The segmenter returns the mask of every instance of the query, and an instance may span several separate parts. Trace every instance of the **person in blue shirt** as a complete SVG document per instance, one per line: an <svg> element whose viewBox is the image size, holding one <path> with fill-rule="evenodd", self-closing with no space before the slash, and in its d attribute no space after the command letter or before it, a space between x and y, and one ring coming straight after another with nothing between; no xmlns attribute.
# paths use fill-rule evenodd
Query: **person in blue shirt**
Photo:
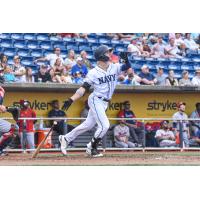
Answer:
<svg viewBox="0 0 200 200"><path fill-rule="evenodd" d="M73 77L75 77L77 71L79 71L82 75L83 78L87 75L88 71L87 67L85 67L87 66L83 64L83 61L81 57L77 57L76 61L77 63L77 64L73 66L71 72Z"/></svg>
<svg viewBox="0 0 200 200"><path fill-rule="evenodd" d="M141 79L141 83L139 84L144 85L155 85L157 81L157 80L153 74L149 72L149 67L147 65L143 65L141 68L141 74L140 72L139 76Z"/></svg>
<svg viewBox="0 0 200 200"><path fill-rule="evenodd" d="M73 80L73 83L78 84L83 84L84 80L84 78L83 78L81 73L78 71L75 73L75 76Z"/></svg>

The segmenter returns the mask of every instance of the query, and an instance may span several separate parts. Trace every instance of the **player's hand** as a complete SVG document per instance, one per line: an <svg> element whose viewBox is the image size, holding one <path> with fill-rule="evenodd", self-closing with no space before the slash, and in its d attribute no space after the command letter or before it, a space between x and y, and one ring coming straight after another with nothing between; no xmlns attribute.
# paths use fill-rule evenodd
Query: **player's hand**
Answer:
<svg viewBox="0 0 200 200"><path fill-rule="evenodd" d="M62 107L62 109L63 111L67 111L69 107L70 107L73 102L74 101L70 98L66 101L64 101L64 103Z"/></svg>
<svg viewBox="0 0 200 200"><path fill-rule="evenodd" d="M5 113L7 109L6 108L4 105L0 105L0 112L4 113L4 111Z"/></svg>
<svg viewBox="0 0 200 200"><path fill-rule="evenodd" d="M128 59L128 52L120 52L120 55L119 55L122 60L122 62L128 63L126 62L130 61Z"/></svg>

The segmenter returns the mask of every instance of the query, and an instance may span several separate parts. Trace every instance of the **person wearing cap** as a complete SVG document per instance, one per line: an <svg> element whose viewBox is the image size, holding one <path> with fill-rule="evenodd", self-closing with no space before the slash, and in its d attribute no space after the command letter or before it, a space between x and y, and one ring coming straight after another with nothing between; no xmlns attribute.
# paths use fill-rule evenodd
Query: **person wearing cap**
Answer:
<svg viewBox="0 0 200 200"><path fill-rule="evenodd" d="M36 120L30 119L32 120L25 120L27 121L21 120L20 119L18 123L19 127L19 133L21 145L21 147L24 151L25 150L27 146L30 149L35 149L34 134L34 123L35 123L38 121ZM20 99L20 103L19 101L21 107L20 114L20 118L36 118L36 114L34 110L30 108L30 102L27 100L23 100L25 99L21 100Z"/></svg>
<svg viewBox="0 0 200 200"><path fill-rule="evenodd" d="M3 77L5 81L5 82L10 83L17 81L15 79L15 75L14 75L12 70L11 67L7 66L4 68L4 73Z"/></svg>
<svg viewBox="0 0 200 200"><path fill-rule="evenodd" d="M173 127L176 135L181 134L182 134L182 136L183 144L180 144L181 147L189 147L189 140L190 136L189 127L188 117L186 113L185 112L186 104L183 102L179 102L177 105L178 112L177 110L177 112L173 114L172 119L173 117Z"/></svg>
<svg viewBox="0 0 200 200"><path fill-rule="evenodd" d="M141 79L136 73L135 75L134 69L131 68L127 71L129 71L127 77L126 75L124 82L123 80L123 84L130 85L140 85Z"/></svg>
<svg viewBox="0 0 200 200"><path fill-rule="evenodd" d="M191 80L189 78L189 72L185 70L182 72L182 77L179 81L179 85L182 86L191 86L192 84Z"/></svg>
<svg viewBox="0 0 200 200"><path fill-rule="evenodd" d="M141 68L141 74L140 72L139 76L141 79L141 85L155 85L157 81L155 77L151 72L150 74L149 67L147 65L143 65Z"/></svg>
<svg viewBox="0 0 200 200"><path fill-rule="evenodd" d="M156 85L164 86L165 84L166 77L167 77L164 73L164 66L157 66L157 73L155 79L156 77L156 81L157 79Z"/></svg>
<svg viewBox="0 0 200 200"><path fill-rule="evenodd" d="M52 79L50 74L48 70L48 66L44 65L41 65L39 71L35 74L34 78L35 76L35 82L52 82Z"/></svg>
<svg viewBox="0 0 200 200"><path fill-rule="evenodd" d="M133 56L140 56L141 54L141 49L139 45L137 45L137 39L139 38L135 37L130 41L132 42L128 45L127 49L127 53L128 52Z"/></svg>
<svg viewBox="0 0 200 200"><path fill-rule="evenodd" d="M175 136L173 132L171 131L169 125L169 121L167 120L165 120L160 123L160 129L156 131L155 137L159 145L159 147L176 147L177 145L175 140Z"/></svg>
<svg viewBox="0 0 200 200"><path fill-rule="evenodd" d="M76 59L76 66L75 64L72 68L72 69L71 73L72 71L72 76L75 77L76 73L76 72L80 72L83 78L87 75L88 71L87 67L85 67L87 66L83 64L83 60L79 55Z"/></svg>
<svg viewBox="0 0 200 200"><path fill-rule="evenodd" d="M20 57L16 55L15 57L14 55L13 61L14 63L12 67L13 73L15 76L16 83L17 82L26 82L26 74L25 76L26 72L25 67L21 65L20 61Z"/></svg>
<svg viewBox="0 0 200 200"><path fill-rule="evenodd" d="M64 63L63 59L61 55L61 49L59 47L55 47L54 49L54 53L48 54L47 56L40 58L37 59L33 62L44 61L49 61L51 67L53 67L54 64L57 58L60 58L61 59L61 63Z"/></svg>
<svg viewBox="0 0 200 200"><path fill-rule="evenodd" d="M191 83L192 81L192 85L196 86L200 86L200 68L197 68L195 72L195 76L193 77Z"/></svg>

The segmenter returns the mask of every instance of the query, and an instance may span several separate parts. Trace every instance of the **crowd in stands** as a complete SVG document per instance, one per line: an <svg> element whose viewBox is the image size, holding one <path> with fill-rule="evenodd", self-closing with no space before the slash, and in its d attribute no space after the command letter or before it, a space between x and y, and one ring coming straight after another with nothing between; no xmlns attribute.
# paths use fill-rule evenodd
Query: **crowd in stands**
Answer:
<svg viewBox="0 0 200 200"><path fill-rule="evenodd" d="M144 85L189 86L193 85L200 86L200 33L171 33L167 34L163 33L137 33L133 34L129 33L85 34L87 33L61 33L57 34L51 33L49 34L31 34L9 34L10 39L5 39L6 34L0 34L0 46L1 50L0 61L0 76L4 78L6 83L25 82L41 82L71 84L82 84L85 77L89 70L95 66L95 62L93 54L93 51L98 45L105 44L113 47L112 63L116 63L121 62L117 54L121 51L125 51L129 52L129 57L132 67L132 72L128 75L122 73L118 78L118 83L126 85ZM24 56L22 51L26 46L20 47L25 42L28 53ZM45 41L46 47L49 41L50 46L47 50L43 43ZM12 43L11 47L5 41ZM30 59L31 63L25 60ZM6 45L10 47L8 49Z"/></svg>

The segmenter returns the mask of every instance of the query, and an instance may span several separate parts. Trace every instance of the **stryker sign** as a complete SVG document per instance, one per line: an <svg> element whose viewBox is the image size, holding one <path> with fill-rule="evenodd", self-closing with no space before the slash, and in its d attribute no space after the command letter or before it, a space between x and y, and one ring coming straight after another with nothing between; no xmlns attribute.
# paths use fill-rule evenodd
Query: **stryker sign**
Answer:
<svg viewBox="0 0 200 200"><path fill-rule="evenodd" d="M159 102L155 100L151 102L148 102L148 105L147 110L161 110L163 112L167 110L176 110L177 108L177 103L175 102L171 102L168 100L165 102Z"/></svg>

